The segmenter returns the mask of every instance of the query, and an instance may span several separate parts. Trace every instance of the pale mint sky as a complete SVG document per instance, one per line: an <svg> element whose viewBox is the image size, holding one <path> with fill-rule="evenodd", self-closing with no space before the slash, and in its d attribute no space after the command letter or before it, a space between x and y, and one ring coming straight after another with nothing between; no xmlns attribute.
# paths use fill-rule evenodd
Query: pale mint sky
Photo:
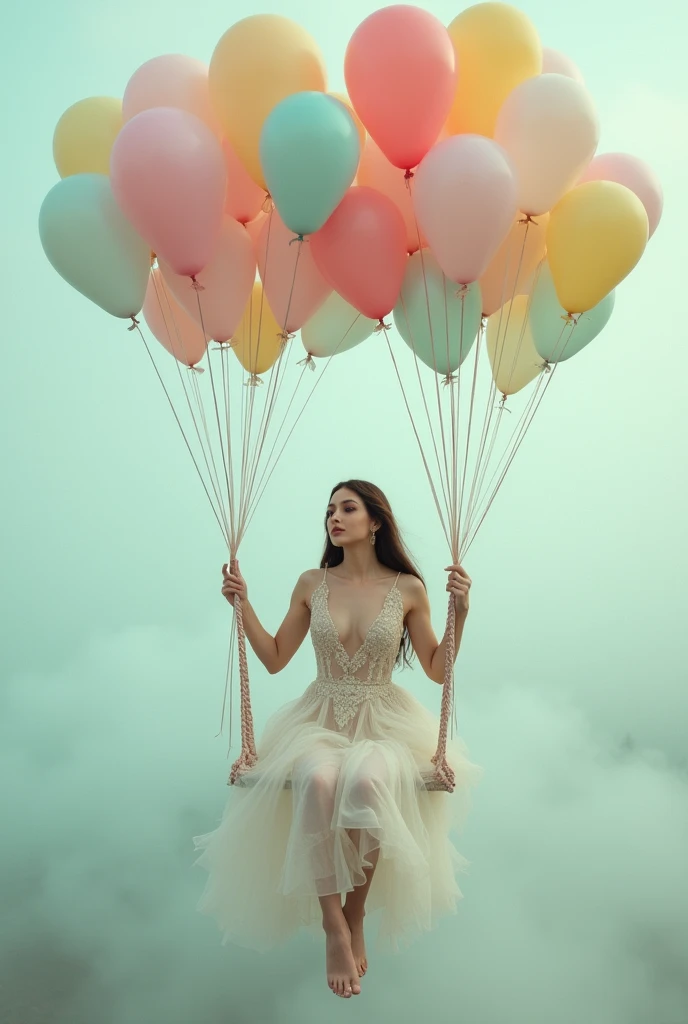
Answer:
<svg viewBox="0 0 688 1024"><path fill-rule="evenodd" d="M225 802L226 740L216 739L229 615L219 594L220 536L135 336L68 287L49 266L38 243L37 209L57 177L50 152L53 127L66 106L87 95L120 95L131 72L152 55L180 51L206 60L230 23L259 9L243 4L68 2L10 6L3 36L4 149L2 431L3 486L0 771L8 795L0 873L12 897L0 925L0 1007L43 1006L41 1017L19 1013L22 1024L189 1024L308 1024L344 1012L325 989L320 949L304 939L265 958L219 947L213 924L193 911L204 877L192 864L191 836L212 827ZM466 564L475 581L472 614L458 668L459 720L473 757L487 768L462 846L473 865L460 914L401 958L376 960L356 1009L357 1020L481 1024L681 1024L688 1018L688 782L688 675L685 658L687 330L685 312L688 85L684 62L688 15L679 0L633 9L619 0L523 4L547 44L576 60L598 105L603 128L600 151L627 150L651 162L665 186L665 216L636 272L619 288L614 316L601 338L560 370ZM320 558L322 509L332 484L346 476L371 477L387 491L428 580L438 631L444 618L444 544L386 351L372 339L329 371L266 496L241 555L254 603L268 628L277 626L297 574ZM272 9L303 23L324 48L333 88L342 87L341 60L351 31L374 6L275 2ZM311 652L305 648L280 678L253 673L258 722L311 681ZM416 674L400 680L433 707L439 692ZM462 9L439 1L429 8L447 23Z"/></svg>

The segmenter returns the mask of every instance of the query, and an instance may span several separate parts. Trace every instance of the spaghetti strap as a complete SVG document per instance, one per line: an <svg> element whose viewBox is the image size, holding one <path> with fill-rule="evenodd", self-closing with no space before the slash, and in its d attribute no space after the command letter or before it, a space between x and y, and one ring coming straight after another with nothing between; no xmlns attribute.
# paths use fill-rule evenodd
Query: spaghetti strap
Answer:
<svg viewBox="0 0 688 1024"><path fill-rule="evenodd" d="M398 572L392 589L393 589L397 588L399 577L400 579L401 573L402 572Z"/></svg>

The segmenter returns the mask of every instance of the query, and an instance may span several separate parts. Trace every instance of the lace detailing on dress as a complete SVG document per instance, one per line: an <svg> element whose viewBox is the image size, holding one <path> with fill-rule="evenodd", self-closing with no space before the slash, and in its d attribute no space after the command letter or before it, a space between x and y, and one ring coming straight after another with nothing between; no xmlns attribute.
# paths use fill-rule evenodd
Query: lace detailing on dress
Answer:
<svg viewBox="0 0 688 1024"><path fill-rule="evenodd" d="M391 677L403 633L403 600L396 581L386 595L381 611L371 625L363 643L353 656L349 656L342 643L329 611L329 588L325 577L314 592L311 601L311 635L316 657L318 673L310 691L315 698L332 698L335 723L343 729L355 716L362 703L367 700L382 698L394 701L396 688L392 682Z"/></svg>

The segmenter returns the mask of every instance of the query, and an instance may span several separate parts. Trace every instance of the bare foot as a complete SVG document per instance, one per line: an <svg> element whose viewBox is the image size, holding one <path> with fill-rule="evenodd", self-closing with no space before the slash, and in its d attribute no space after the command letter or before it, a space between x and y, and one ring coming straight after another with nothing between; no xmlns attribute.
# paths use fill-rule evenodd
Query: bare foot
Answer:
<svg viewBox="0 0 688 1024"><path fill-rule="evenodd" d="M354 961L359 977L363 977L367 972L368 966L364 935L363 919L364 915L357 913L348 912L344 905L343 912L349 926L351 937L351 947Z"/></svg>
<svg viewBox="0 0 688 1024"><path fill-rule="evenodd" d="M350 934L346 924L326 929L326 964L328 985L335 994L343 998L349 998L353 995L360 994L361 989L352 951Z"/></svg>

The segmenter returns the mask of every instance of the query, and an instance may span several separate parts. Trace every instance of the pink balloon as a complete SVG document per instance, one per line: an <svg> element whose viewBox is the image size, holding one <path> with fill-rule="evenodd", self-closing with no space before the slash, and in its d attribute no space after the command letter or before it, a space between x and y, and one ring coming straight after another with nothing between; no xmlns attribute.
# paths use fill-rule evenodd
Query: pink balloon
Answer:
<svg viewBox="0 0 688 1024"><path fill-rule="evenodd" d="M255 219L263 208L266 198L266 192L254 182L237 156L233 148L225 138L222 143L227 169L227 189L225 205L225 212L241 223L246 224Z"/></svg>
<svg viewBox="0 0 688 1024"><path fill-rule="evenodd" d="M309 241L302 242L300 246L294 240L294 232L287 228L275 210L266 220L261 230L257 245L258 267L267 301L280 327L291 333L299 330L320 307L331 293L332 289L316 265Z"/></svg>
<svg viewBox="0 0 688 1024"><path fill-rule="evenodd" d="M405 223L407 239L407 252L411 254L419 249L419 231L408 185L404 172L390 163L372 138L368 137L361 157L357 178L358 184L371 187L388 196L400 210ZM421 245L426 245L425 240L421 237Z"/></svg>
<svg viewBox="0 0 688 1024"><path fill-rule="evenodd" d="M403 217L392 200L371 188L363 186L353 186L347 193L341 203L323 227L311 237L311 247L317 265L325 278L338 293L365 316L380 321L393 309L401 290L407 260L406 233Z"/></svg>
<svg viewBox="0 0 688 1024"><path fill-rule="evenodd" d="M414 168L435 143L446 120L454 98L457 78L456 55L449 35L443 24L430 13L416 6L394 5L380 9L364 20L354 33L347 47L344 70L347 89L353 106L368 132L392 164L405 170Z"/></svg>
<svg viewBox="0 0 688 1024"><path fill-rule="evenodd" d="M190 277L198 274L209 261L215 249L221 228L226 188L226 168L221 146L209 128L195 116L179 109L162 107L143 111L125 124L116 139L111 153L110 174L113 193L124 214L157 255L170 264L176 273Z"/></svg>
<svg viewBox="0 0 688 1024"><path fill-rule="evenodd" d="M144 110L160 107L171 107L187 111L202 120L218 137L222 132L211 103L208 84L208 67L203 62L181 54L171 54L156 57L143 64L131 77L126 87L122 101L123 118L126 123Z"/></svg>
<svg viewBox="0 0 688 1024"><path fill-rule="evenodd" d="M225 217L216 249L213 256L196 278L200 289L196 289L190 277L176 274L170 265L160 260L164 279L176 298L197 323L203 323L207 336L220 343L230 340L235 333L251 295L256 273L256 259L253 244L244 227L230 217Z"/></svg>
<svg viewBox="0 0 688 1024"><path fill-rule="evenodd" d="M583 84L584 80L582 73L573 60L566 55L556 50L549 48L543 48L542 53L542 74L548 74L553 73L563 75Z"/></svg>
<svg viewBox="0 0 688 1024"><path fill-rule="evenodd" d="M199 324L180 305L165 284L161 270L153 267L150 275L142 312L146 323L157 340L180 362L188 366L194 366L202 359L206 352L206 342Z"/></svg>
<svg viewBox="0 0 688 1024"><path fill-rule="evenodd" d="M580 183L597 180L614 182L625 186L635 193L645 207L648 216L650 237L654 233L662 216L663 206L663 190L660 180L650 166L640 159L629 154L619 153L599 154L594 158L580 179Z"/></svg>
<svg viewBox="0 0 688 1024"><path fill-rule="evenodd" d="M497 143L480 135L458 135L438 143L421 163L412 182L413 203L420 226L445 275L455 283L468 284L477 280L485 271L510 229L517 213L517 185L507 156Z"/></svg>

